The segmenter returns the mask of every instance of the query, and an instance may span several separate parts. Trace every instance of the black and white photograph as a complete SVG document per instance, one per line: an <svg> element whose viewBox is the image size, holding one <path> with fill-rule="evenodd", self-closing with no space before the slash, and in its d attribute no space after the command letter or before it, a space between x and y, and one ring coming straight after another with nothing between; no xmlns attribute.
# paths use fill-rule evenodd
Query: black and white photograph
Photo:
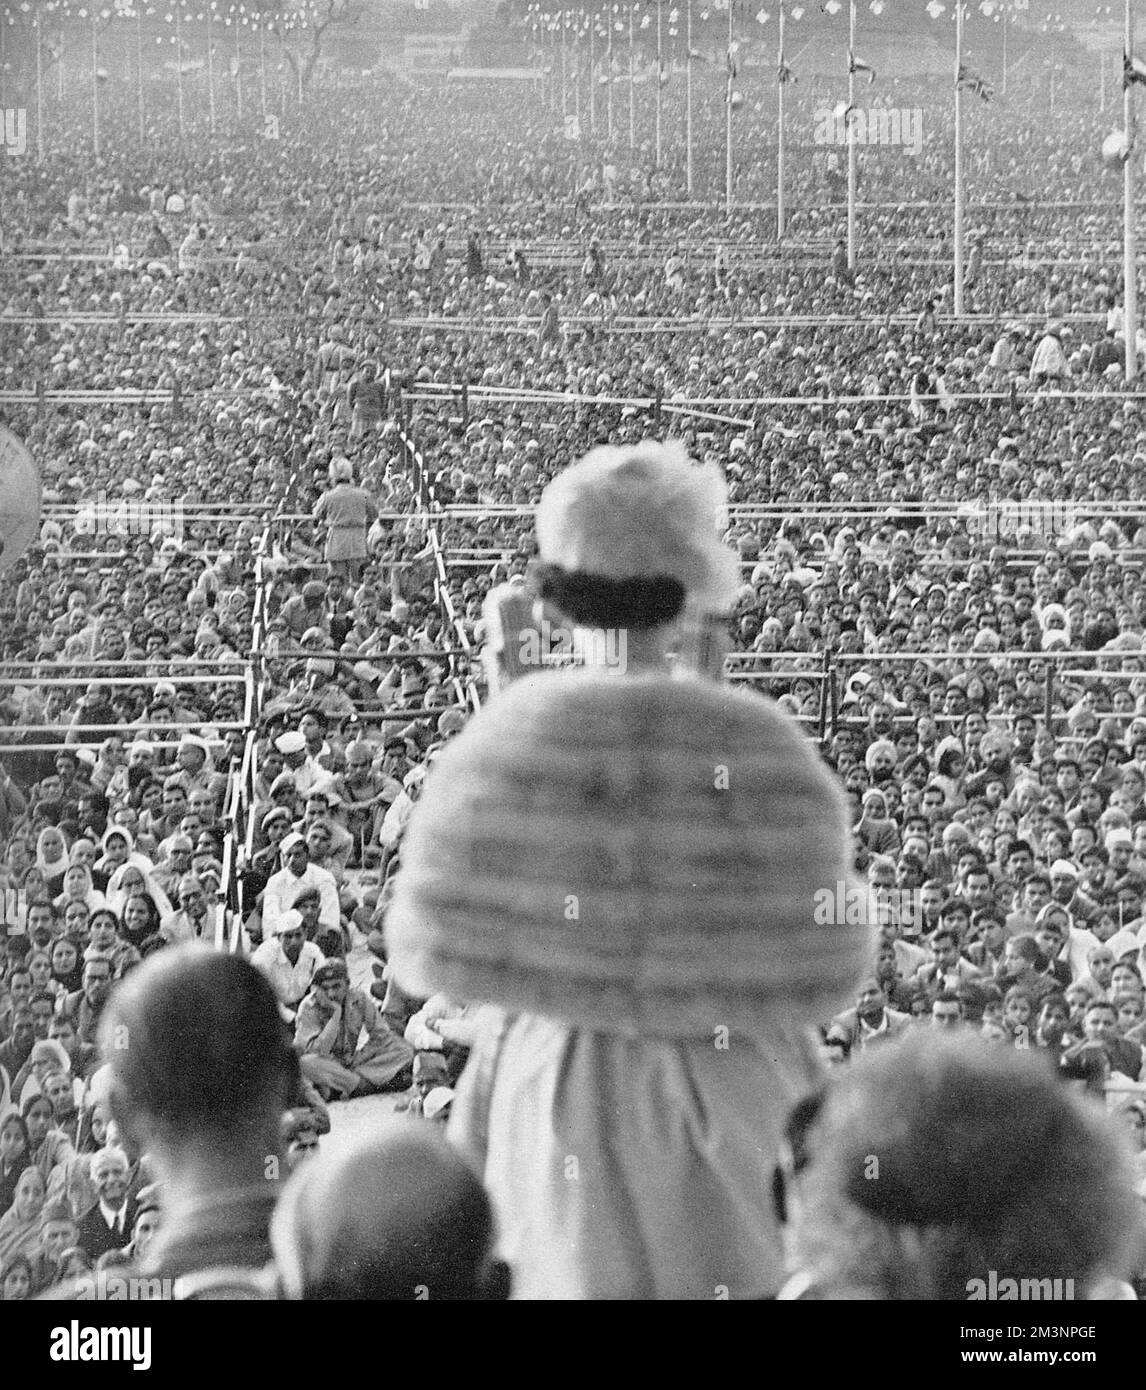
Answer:
<svg viewBox="0 0 1146 1390"><path fill-rule="evenodd" d="M830 1311L764 1309L761 1332L814 1327L808 1357L911 1330L930 1367L1120 1365L1140 1341L1116 1304L1146 1296L1146 0L308 0L0 0L0 1328L41 1377L68 1363L198 1375L228 1335L266 1340L265 1375L291 1375L291 1303L834 1303Z"/></svg>

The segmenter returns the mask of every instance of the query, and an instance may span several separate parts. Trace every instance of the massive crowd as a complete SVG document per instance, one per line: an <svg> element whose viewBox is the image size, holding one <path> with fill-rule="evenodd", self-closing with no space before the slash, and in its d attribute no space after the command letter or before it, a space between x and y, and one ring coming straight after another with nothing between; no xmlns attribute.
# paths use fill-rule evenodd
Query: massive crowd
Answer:
<svg viewBox="0 0 1146 1390"><path fill-rule="evenodd" d="M771 155L738 161L738 207L682 206L678 139L667 171L652 170L645 109L638 148L565 142L548 94L512 98L521 123L507 140L503 91L312 91L271 140L250 125L181 144L170 114L155 112L141 148L129 105L104 110L104 158L90 160L81 98L60 103L49 159L2 163L0 409L42 466L46 505L39 543L0 574L0 888L0 1297L13 1300L120 1267L180 1276L271 1259L270 1199L250 1178L267 1146L303 1175L335 1101L390 1091L412 1118L445 1119L475 1031L470 1001L409 996L390 975L384 929L407 826L434 758L491 696L479 660L489 590L532 572L533 511L547 482L595 446L674 436L727 479L740 584L724 636L733 680L798 718L847 793L857 878L867 881L880 940L849 1009L819 1021L823 1060L843 1064L916 1027L965 1033L1046 1058L1063 1081L1115 1111L1146 1197L1146 540L1137 499L1146 452L1146 413L1123 379L1116 181L1097 157L1100 118L1069 88L1053 124L1020 100L971 113L970 199L976 210L966 320L949 317L949 102L903 79L879 99L925 111L924 151L864 150L859 269L840 256L843 216L827 155L810 142L817 92L793 95L789 239L779 246L753 200L769 196ZM273 1234L280 1276L293 1294L330 1297L353 1212L317 1255L301 1233L338 1178L299 1180ZM255 1080L217 1059L209 1077L179 1059L162 1010L185 993L199 1006L181 1026L223 1029L233 1002L272 1055ZM187 1179L188 1154L251 1105L259 1138L214 1174L247 1197L227 1212ZM441 1156L441 1201L481 1227L467 1297L504 1290L484 1198ZM409 1178L369 1208L379 1232L432 1204L418 1141L395 1138L392 1160ZM100 1054L125 1020L155 1053L154 1073ZM757 148L772 111L765 101L742 112L743 149ZM252 961L209 967L172 949L195 941ZM701 150L718 149L724 111L709 101L697 125Z"/></svg>

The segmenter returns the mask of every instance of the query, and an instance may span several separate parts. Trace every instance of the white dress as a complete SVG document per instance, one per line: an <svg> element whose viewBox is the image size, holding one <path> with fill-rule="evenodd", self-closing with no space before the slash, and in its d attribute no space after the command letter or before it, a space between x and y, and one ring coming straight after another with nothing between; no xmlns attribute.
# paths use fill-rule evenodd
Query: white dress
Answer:
<svg viewBox="0 0 1146 1390"><path fill-rule="evenodd" d="M514 1271L513 1297L521 1299L710 1299L764 1297L778 1292L784 1279L781 1233L770 1196L784 1120L794 1102L816 1086L818 1069L810 1044L793 1035L769 1036L767 1043L734 1036L693 1041L614 1036L534 1015L510 1015L483 1009L482 1032L462 1078L449 1121L449 1138L473 1158L496 1208L500 1253Z"/></svg>

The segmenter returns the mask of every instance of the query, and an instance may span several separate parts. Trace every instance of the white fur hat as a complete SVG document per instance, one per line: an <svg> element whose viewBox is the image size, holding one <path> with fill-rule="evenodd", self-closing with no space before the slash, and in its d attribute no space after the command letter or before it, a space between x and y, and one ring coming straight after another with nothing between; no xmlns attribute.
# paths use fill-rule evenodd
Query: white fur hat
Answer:
<svg viewBox="0 0 1146 1390"><path fill-rule="evenodd" d="M718 612L730 607L739 579L737 557L718 536L727 526L727 487L717 468L691 463L681 442L644 442L631 447L600 446L556 477L543 492L535 521L542 561L612 579L675 577L693 602Z"/></svg>

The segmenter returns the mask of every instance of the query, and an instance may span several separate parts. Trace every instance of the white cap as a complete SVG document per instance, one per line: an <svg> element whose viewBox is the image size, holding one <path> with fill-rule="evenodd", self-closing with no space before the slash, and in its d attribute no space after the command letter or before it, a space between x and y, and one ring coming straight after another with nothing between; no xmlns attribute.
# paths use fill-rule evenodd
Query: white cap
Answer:
<svg viewBox="0 0 1146 1390"><path fill-rule="evenodd" d="M272 929L272 934L276 936L302 928L303 924L303 918L301 913L294 909L288 909L280 914Z"/></svg>
<svg viewBox="0 0 1146 1390"><path fill-rule="evenodd" d="M553 479L542 495L535 522L541 556L549 563L612 578L672 576L695 598L718 610L730 605L739 579L737 556L717 536L727 525L727 487L717 467L692 464L681 444L645 442L629 448L601 446Z"/></svg>

